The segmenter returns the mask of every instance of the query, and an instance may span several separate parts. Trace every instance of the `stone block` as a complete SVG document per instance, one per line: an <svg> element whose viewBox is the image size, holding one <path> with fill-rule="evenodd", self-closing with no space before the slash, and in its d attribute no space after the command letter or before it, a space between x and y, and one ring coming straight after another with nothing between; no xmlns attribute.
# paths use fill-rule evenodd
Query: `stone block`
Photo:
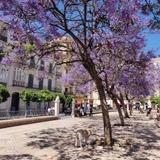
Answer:
<svg viewBox="0 0 160 160"><path fill-rule="evenodd" d="M6 120L0 121L0 128L3 128L15 126L28 124L42 122L46 121L57 120L61 118L58 116L41 116L43 117L38 117L26 118L18 119Z"/></svg>

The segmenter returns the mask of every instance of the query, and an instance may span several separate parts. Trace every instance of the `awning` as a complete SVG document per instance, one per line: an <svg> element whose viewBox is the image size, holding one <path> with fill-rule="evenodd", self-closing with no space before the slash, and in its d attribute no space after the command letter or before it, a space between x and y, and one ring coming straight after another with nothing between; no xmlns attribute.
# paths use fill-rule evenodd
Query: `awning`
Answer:
<svg viewBox="0 0 160 160"><path fill-rule="evenodd" d="M83 104L83 102L78 101L74 104L79 104L77 105L82 104Z"/></svg>

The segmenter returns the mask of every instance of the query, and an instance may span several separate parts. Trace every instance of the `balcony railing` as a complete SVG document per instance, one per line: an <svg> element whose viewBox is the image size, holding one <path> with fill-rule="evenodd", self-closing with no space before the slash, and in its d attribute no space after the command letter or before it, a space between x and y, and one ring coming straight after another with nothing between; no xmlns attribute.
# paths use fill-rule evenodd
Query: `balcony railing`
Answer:
<svg viewBox="0 0 160 160"><path fill-rule="evenodd" d="M56 92L62 93L61 92L61 88L54 87L54 89L53 87L51 91Z"/></svg>
<svg viewBox="0 0 160 160"><path fill-rule="evenodd" d="M65 91L64 94L67 95L73 95L74 94L73 91Z"/></svg>
<svg viewBox="0 0 160 160"><path fill-rule="evenodd" d="M56 76L62 76L62 73L60 72L56 72Z"/></svg>
<svg viewBox="0 0 160 160"><path fill-rule="evenodd" d="M48 87L46 86L42 86L42 89L41 87L40 89L38 84L34 84L32 85L28 84L27 83L26 88L38 89L36 90L48 89Z"/></svg>
<svg viewBox="0 0 160 160"><path fill-rule="evenodd" d="M23 81L13 80L13 86L18 86L25 87L25 81Z"/></svg>

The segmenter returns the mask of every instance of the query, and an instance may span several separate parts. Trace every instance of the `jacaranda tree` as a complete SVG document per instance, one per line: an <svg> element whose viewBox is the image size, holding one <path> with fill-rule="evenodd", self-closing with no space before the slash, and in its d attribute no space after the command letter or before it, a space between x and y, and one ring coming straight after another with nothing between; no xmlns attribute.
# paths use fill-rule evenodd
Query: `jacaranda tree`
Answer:
<svg viewBox="0 0 160 160"><path fill-rule="evenodd" d="M149 27L153 28L154 29L160 29L160 1L158 0L143 0L142 3L142 13L146 15L149 15L150 17L150 22Z"/></svg>
<svg viewBox="0 0 160 160"><path fill-rule="evenodd" d="M144 49L145 45L145 37L143 32L147 27L149 23L146 17L141 14L142 5L140 0L129 1L127 0L115 0L111 1L93 0L10 0L0 0L1 13L1 17L3 21L7 22L12 33L11 36L12 40L20 43L12 43L10 46L9 55L3 58L3 63L7 63L15 65L23 63L25 65L24 61L36 56L36 60L43 59L47 60L56 58L58 66L64 63L74 63L74 69L84 78L83 85L81 83L81 90L92 90L94 84L99 94L102 111L104 126L104 131L105 143L108 145L113 145L112 133L109 114L106 102L106 91L111 97L120 92L125 87L123 87L125 80L129 79L127 69L130 69L130 74L133 69L136 74L138 72L134 69L142 69L140 74L144 75L147 64L152 56L148 56L147 60ZM68 45L60 41L64 35L72 39L72 44ZM79 78L73 79L68 76L67 83L71 83L78 86L79 82ZM35 46L28 50L26 49L30 44ZM43 74L44 77L47 74ZM143 59L145 59L143 64Z"/></svg>

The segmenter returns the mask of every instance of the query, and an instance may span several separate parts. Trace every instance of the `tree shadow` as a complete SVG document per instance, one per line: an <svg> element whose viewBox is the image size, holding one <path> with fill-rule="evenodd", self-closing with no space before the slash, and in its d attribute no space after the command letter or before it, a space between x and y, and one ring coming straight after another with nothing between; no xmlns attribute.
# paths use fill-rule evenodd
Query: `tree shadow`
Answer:
<svg viewBox="0 0 160 160"><path fill-rule="evenodd" d="M12 159L17 160L27 159L30 160L40 160L40 159L29 154L25 154L17 155L13 154L11 155L0 155L0 160L14 160Z"/></svg>
<svg viewBox="0 0 160 160"><path fill-rule="evenodd" d="M147 151L151 149L159 150L160 148L158 145L158 139L160 139L159 135L155 133L156 126L153 124L148 124L148 128L146 125L146 119L140 116L140 119L136 116L129 119L124 122L129 125L121 126L113 126L117 123L118 119L116 114L116 116L111 116L112 130L115 139L132 139L131 145L117 146L110 147L104 146L93 146L89 145L84 147L82 151L80 147L78 148L75 147L75 131L80 128L94 128L93 133L90 138L90 139L99 137L103 137L103 122L101 116L93 116L89 121L81 123L77 125L73 125L72 127L68 128L65 127L61 128L55 128L57 129L49 128L38 132L34 132L25 135L32 140L26 144L26 146L39 149L49 149L52 151L56 151L56 153L50 156L50 159L64 160L75 160L79 159L79 160L83 159L98 160L103 156L107 159L109 159L114 156L116 158L120 157L124 157L124 160L128 158L134 160L147 160L147 156L152 156L156 159L160 159L154 152L151 153ZM141 123L135 121L137 120L141 120Z"/></svg>

